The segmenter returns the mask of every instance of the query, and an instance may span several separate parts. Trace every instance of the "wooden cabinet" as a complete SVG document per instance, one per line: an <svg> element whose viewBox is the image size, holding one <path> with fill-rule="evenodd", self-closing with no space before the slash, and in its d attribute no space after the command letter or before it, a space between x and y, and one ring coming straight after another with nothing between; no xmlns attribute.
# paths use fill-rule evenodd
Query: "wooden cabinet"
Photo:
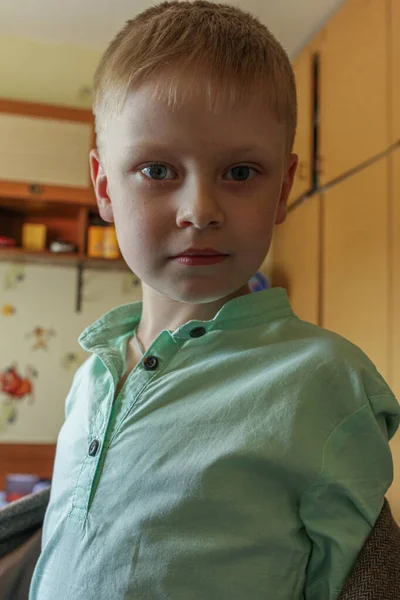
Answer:
<svg viewBox="0 0 400 600"><path fill-rule="evenodd" d="M321 43L320 98L321 107L320 120L320 131L321 183L325 184L345 172L386 149L389 143L388 128L388 41L389 37L387 12L389 0L348 0L339 12L327 23ZM396 4L399 0L392 0Z"/></svg>
<svg viewBox="0 0 400 600"><path fill-rule="evenodd" d="M90 188L90 179L88 165L88 154L91 148L92 138L92 127L90 122L72 121L43 117L0 112L0 179L20 182L24 181L42 184Z"/></svg>
<svg viewBox="0 0 400 600"><path fill-rule="evenodd" d="M323 198L323 287L322 326L340 334L362 348L375 364L385 378L388 378L389 368L388 346L389 324L389 273L388 168L386 158L378 162L331 189Z"/></svg>
<svg viewBox="0 0 400 600"><path fill-rule="evenodd" d="M97 267L126 268L124 261L117 259L89 258L87 254L87 234L89 225L97 218L97 205L90 178L89 161L89 151L95 144L93 117L91 111L78 109L4 100L0 100L0 234L3 238L0 243L0 261L35 262L58 264L84 264ZM26 250L22 247L23 229L24 224L41 224L46 232L46 247L39 251ZM73 243L74 252L66 253L50 252L49 247L53 241L60 240ZM14 246L2 247L11 240Z"/></svg>
<svg viewBox="0 0 400 600"><path fill-rule="evenodd" d="M88 154L95 142L92 111L5 100L0 100L0 197L5 198L48 200L53 202L96 206L95 197L91 185Z"/></svg>
<svg viewBox="0 0 400 600"><path fill-rule="evenodd" d="M289 202L289 206L305 193L311 189L312 185L313 125L313 48L308 45L297 58L293 66L296 79L298 106L298 122L295 142L294 151L299 157L299 163L290 197Z"/></svg>
<svg viewBox="0 0 400 600"><path fill-rule="evenodd" d="M391 161L392 186L391 191L391 207L392 247L391 273L392 277L392 302L393 322L391 330L392 334L392 353L391 362L392 384L394 392L400 402L400 149L393 154Z"/></svg>
<svg viewBox="0 0 400 600"><path fill-rule="evenodd" d="M286 221L275 229L273 244L273 262L272 281L274 286L280 286L287 289L293 309L299 318L317 324L319 320L320 252L320 197L315 197L295 208L289 213Z"/></svg>
<svg viewBox="0 0 400 600"><path fill-rule="evenodd" d="M390 0L391 4L391 12L390 16L391 28L390 42L391 56L391 88L392 92L391 105L391 119L392 141L399 140L400 138L400 34L400 0Z"/></svg>
<svg viewBox="0 0 400 600"><path fill-rule="evenodd" d="M391 351L391 382L393 391L400 402L400 150L397 150L391 158L391 176L392 180L391 195L391 204L392 250L391 270L392 278L392 321L390 345ZM400 434L397 434L392 441L391 446L393 455L395 471L395 478L394 483L389 492L388 497L395 517L400 524Z"/></svg>

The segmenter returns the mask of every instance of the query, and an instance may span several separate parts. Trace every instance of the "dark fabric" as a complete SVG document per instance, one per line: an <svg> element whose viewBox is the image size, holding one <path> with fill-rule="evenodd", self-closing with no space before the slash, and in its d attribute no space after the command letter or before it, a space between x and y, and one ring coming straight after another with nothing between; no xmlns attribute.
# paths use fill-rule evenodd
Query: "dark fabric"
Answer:
<svg viewBox="0 0 400 600"><path fill-rule="evenodd" d="M50 495L50 487L37 493L29 495L21 499L11 503L0 510L0 559L17 548L29 539L42 526Z"/></svg>
<svg viewBox="0 0 400 600"><path fill-rule="evenodd" d="M400 600L400 529L394 520L388 503L385 499L384 506L378 519L358 558L352 574L346 583L338 600Z"/></svg>
<svg viewBox="0 0 400 600"><path fill-rule="evenodd" d="M41 547L41 538L42 530L40 527L29 539L12 552L0 559L0 600L28 600L31 581L36 564L40 555Z"/></svg>

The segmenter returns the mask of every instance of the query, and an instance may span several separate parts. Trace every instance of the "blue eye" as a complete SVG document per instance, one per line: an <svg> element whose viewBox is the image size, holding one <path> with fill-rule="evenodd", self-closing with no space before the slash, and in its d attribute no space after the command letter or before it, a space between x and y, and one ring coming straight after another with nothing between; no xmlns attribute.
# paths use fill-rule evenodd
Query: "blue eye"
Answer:
<svg viewBox="0 0 400 600"><path fill-rule="evenodd" d="M144 175L150 179L162 181L161 180L175 179L176 175L170 168L163 164L154 163L140 170ZM173 174L172 177L168 177L169 172Z"/></svg>
<svg viewBox="0 0 400 600"><path fill-rule="evenodd" d="M226 173L232 173L232 178L227 178L230 180L241 182L247 181L253 178L256 173L255 169L244 165L240 165L232 168Z"/></svg>

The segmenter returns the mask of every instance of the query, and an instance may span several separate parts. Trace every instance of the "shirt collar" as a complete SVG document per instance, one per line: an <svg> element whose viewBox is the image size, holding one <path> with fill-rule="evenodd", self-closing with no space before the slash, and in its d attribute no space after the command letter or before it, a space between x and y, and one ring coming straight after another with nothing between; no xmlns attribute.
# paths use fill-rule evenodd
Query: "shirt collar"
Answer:
<svg viewBox="0 0 400 600"><path fill-rule="evenodd" d="M190 331L196 327L204 327L206 331L225 330L238 330L267 323L280 318L294 316L285 290L281 288L273 288L266 290L249 294L235 298L227 302L210 321L192 320L179 327L175 333L179 333L179 339L190 339ZM79 338L79 343L85 350L90 351L99 346L117 346L126 335L132 335L135 326L139 323L142 311L142 302L135 302L112 309L84 330Z"/></svg>

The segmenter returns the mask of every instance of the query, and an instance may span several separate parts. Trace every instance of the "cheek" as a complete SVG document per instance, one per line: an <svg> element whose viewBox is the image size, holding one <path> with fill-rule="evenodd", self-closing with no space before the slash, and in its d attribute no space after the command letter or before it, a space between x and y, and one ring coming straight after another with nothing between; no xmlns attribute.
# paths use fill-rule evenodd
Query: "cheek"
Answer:
<svg viewBox="0 0 400 600"><path fill-rule="evenodd" d="M256 209L243 213L237 222L237 240L250 261L264 259L270 247L274 227L276 211L275 203L265 201L262 203L258 204Z"/></svg>
<svg viewBox="0 0 400 600"><path fill-rule="evenodd" d="M132 203L130 205L121 203L115 211L115 224L119 243L121 251L125 258L131 260L139 260L144 264L147 257L157 258L158 249L162 255L162 247L165 242L167 235L165 221L152 213L150 207L143 206L139 207Z"/></svg>
<svg viewBox="0 0 400 600"><path fill-rule="evenodd" d="M249 240L259 241L258 240L273 230L276 214L278 201L272 202L266 200L252 205L254 206L249 205L248 209L243 211L240 215L237 215L237 229L240 233L241 237L244 237Z"/></svg>

